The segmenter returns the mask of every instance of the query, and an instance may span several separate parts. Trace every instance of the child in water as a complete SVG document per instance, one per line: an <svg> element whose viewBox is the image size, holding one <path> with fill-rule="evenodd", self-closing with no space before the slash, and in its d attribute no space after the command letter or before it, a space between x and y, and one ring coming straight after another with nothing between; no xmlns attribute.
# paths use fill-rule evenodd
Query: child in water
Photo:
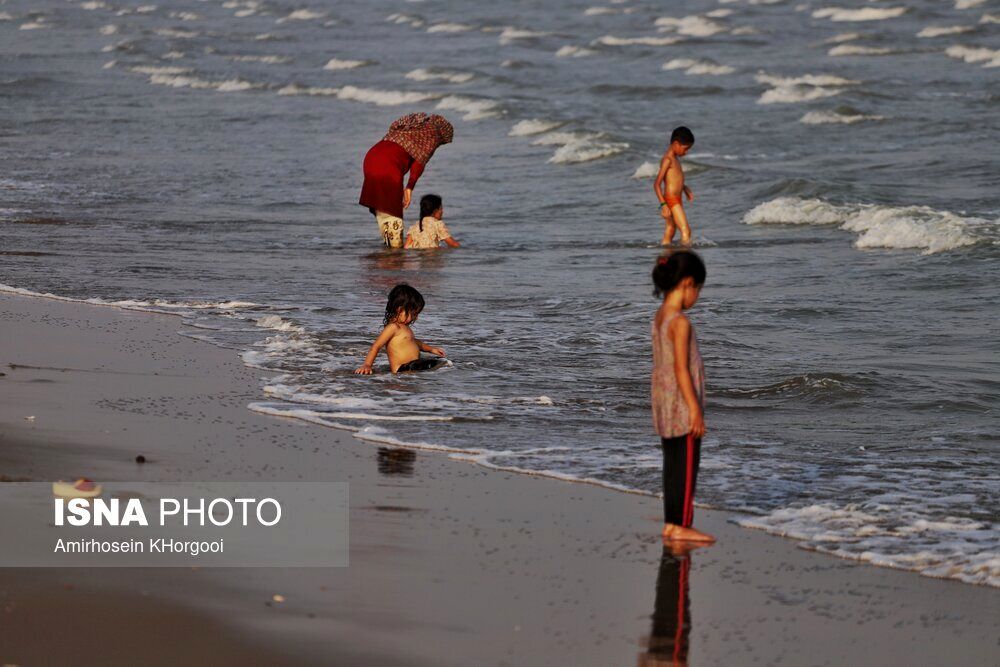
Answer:
<svg viewBox="0 0 1000 667"><path fill-rule="evenodd" d="M681 232L681 244L690 245L692 235L682 203L682 193L692 202L694 194L686 184L680 158L686 154L694 143L693 133L687 127L681 126L673 130L669 147L661 160L660 168L654 183L654 190L660 203L660 213L665 222L665 229L661 244L670 246L678 226Z"/></svg>
<svg viewBox="0 0 1000 667"><path fill-rule="evenodd" d="M442 198L435 194L428 194L421 198L420 207L420 218L419 222L411 226L408 231L404 247L408 249L425 249L438 248L441 241L454 248L460 247L459 242L453 238L442 220L443 216L443 205Z"/></svg>
<svg viewBox="0 0 1000 667"><path fill-rule="evenodd" d="M663 539L673 541L713 542L714 538L693 528L693 503L700 457L701 439L705 432L703 412L704 390L703 366L694 331L688 318L684 313L696 303L706 278L705 265L696 253L682 249L659 259L653 270L654 294L663 299L652 324L653 364L651 387L653 420L661 441L663 456L663 494L664 518Z"/></svg>
<svg viewBox="0 0 1000 667"><path fill-rule="evenodd" d="M384 328L370 348L362 366L355 370L355 374L371 374L373 364L380 350L385 347L392 373L429 369L437 365L437 360L420 358L421 351L442 357L446 355L443 349L429 346L416 339L410 327L417 319L425 304L423 297L416 289L406 284L398 284L390 291L385 311Z"/></svg>

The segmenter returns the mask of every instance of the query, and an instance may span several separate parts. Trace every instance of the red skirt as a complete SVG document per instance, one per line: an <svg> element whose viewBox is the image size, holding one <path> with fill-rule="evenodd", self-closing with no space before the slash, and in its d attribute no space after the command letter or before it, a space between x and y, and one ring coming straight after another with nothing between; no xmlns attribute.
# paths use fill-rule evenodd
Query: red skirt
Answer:
<svg viewBox="0 0 1000 667"><path fill-rule="evenodd" d="M367 153L363 163L364 181L360 197L359 204L368 208L373 212L379 211L403 218L403 202L404 176L407 171L411 171L409 187L413 187L421 170L414 166L421 167L400 145L390 141L383 140L374 145Z"/></svg>

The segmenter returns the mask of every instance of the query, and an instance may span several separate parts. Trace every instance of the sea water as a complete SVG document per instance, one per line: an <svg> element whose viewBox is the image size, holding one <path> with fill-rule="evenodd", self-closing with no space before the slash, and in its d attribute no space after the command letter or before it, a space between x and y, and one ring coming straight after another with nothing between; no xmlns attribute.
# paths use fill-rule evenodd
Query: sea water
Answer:
<svg viewBox="0 0 1000 667"><path fill-rule="evenodd" d="M497 3L237 0L177 1L0 2L0 281L11 289L179 313L197 329L188 335L238 349L249 366L273 370L250 409L353 430L367 442L438 450L485 465L656 493L661 458L649 415L650 321L656 308L649 277L662 229L650 183L673 126L686 123L698 137L685 166L696 199L687 209L709 278L692 318L706 362L708 412L698 498L707 505L747 512L738 522L799 540L808 549L980 584L999 585L997 286L1000 279L1000 25L995 4L974 2L822 0L664 3L571 1ZM358 204L362 157L396 117L417 110L442 113L455 124L455 142L439 150L416 189L444 196L447 223L464 245L454 252L383 252L373 218ZM402 280L419 288L428 304L414 328L420 338L446 349L453 364L427 375L352 374L378 330L388 290Z"/></svg>

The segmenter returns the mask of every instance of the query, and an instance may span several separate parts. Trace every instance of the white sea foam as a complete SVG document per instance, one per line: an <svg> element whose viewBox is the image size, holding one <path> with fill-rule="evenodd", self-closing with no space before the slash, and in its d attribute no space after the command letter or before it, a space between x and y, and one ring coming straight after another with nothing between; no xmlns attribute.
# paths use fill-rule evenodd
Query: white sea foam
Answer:
<svg viewBox="0 0 1000 667"><path fill-rule="evenodd" d="M592 16L616 14L622 11L618 8L602 6L594 6L586 9L583 13L586 16Z"/></svg>
<svg viewBox="0 0 1000 667"><path fill-rule="evenodd" d="M850 113L841 113L833 111L812 111L806 113L801 117L799 122L809 125L834 124L852 124L867 121L878 121L886 119L882 116Z"/></svg>
<svg viewBox="0 0 1000 667"><path fill-rule="evenodd" d="M135 66L127 68L131 71L142 74L146 74L153 75L157 74L168 75L178 75L191 73L192 69L186 68L169 66Z"/></svg>
<svg viewBox="0 0 1000 667"><path fill-rule="evenodd" d="M850 44L843 44L834 47L828 50L828 55L833 56L870 56L885 55L895 53L892 49L884 47L873 47Z"/></svg>
<svg viewBox="0 0 1000 667"><path fill-rule="evenodd" d="M6 12L0 12L0 21L11 21L15 18L10 13Z"/></svg>
<svg viewBox="0 0 1000 667"><path fill-rule="evenodd" d="M119 33L119 26L112 24L108 24L101 27L99 31L101 35L111 35Z"/></svg>
<svg viewBox="0 0 1000 667"><path fill-rule="evenodd" d="M523 39L532 39L546 36L551 33L535 31L508 26L503 29L499 36L499 40L501 44L508 44L516 40Z"/></svg>
<svg viewBox="0 0 1000 667"><path fill-rule="evenodd" d="M993 24L1000 23L1000 15L995 15L987 13L984 13L980 19L978 24Z"/></svg>
<svg viewBox="0 0 1000 667"><path fill-rule="evenodd" d="M149 83L176 88L209 89L224 92L238 92L263 88L264 84L250 82L240 79L230 79L219 81L211 81L184 74L173 74L155 73L150 76Z"/></svg>
<svg viewBox="0 0 1000 667"><path fill-rule="evenodd" d="M758 104L797 103L838 95L845 86L857 84L859 82L832 75L804 75L796 77L784 77L761 73L755 77L758 82L770 85L772 88L764 92L758 100Z"/></svg>
<svg viewBox="0 0 1000 667"><path fill-rule="evenodd" d="M371 61L361 60L331 58L323 67L324 70L331 70L335 71L353 69L372 64Z"/></svg>
<svg viewBox="0 0 1000 667"><path fill-rule="evenodd" d="M907 7L867 7L856 9L833 7L817 9L811 13L814 18L827 18L835 22L859 22L884 20L901 16L907 11Z"/></svg>
<svg viewBox="0 0 1000 667"><path fill-rule="evenodd" d="M552 132L543 135L531 143L535 145L554 145L558 147L553 155L548 161L555 164L574 164L592 161L616 155L630 147L627 143L614 141L602 133L570 132Z"/></svg>
<svg viewBox="0 0 1000 667"><path fill-rule="evenodd" d="M51 26L40 19L39 20L30 22L24 23L20 25L19 30L30 30L47 29L51 27Z"/></svg>
<svg viewBox="0 0 1000 667"><path fill-rule="evenodd" d="M475 29L475 26L466 24L443 22L429 26L427 30L428 33L457 33L470 31Z"/></svg>
<svg viewBox="0 0 1000 667"><path fill-rule="evenodd" d="M450 83L464 83L474 79L474 74L467 72L460 72L435 69L418 68L407 73L406 78L411 80L420 81L430 81L439 80L446 81Z"/></svg>
<svg viewBox="0 0 1000 667"><path fill-rule="evenodd" d="M583 57L592 55L596 53L595 50L580 46L574 45L564 45L555 52L556 57Z"/></svg>
<svg viewBox="0 0 1000 667"><path fill-rule="evenodd" d="M734 10L726 8L722 8L713 10L706 13L705 16L712 18L724 18L729 16L733 14Z"/></svg>
<svg viewBox="0 0 1000 667"><path fill-rule="evenodd" d="M928 254L955 249L976 244L987 239L983 232L991 226L986 220L966 217L924 206L897 207L861 204L851 205L834 205L819 199L803 199L791 197L781 197L760 204L748 212L742 220L747 224L766 224L771 223L813 225L839 224L842 229L859 233L855 247L867 248L919 249Z"/></svg>
<svg viewBox="0 0 1000 667"><path fill-rule="evenodd" d="M271 314L259 318L255 320L256 326L283 332L292 332L303 333L305 330L300 326L294 324L278 315Z"/></svg>
<svg viewBox="0 0 1000 667"><path fill-rule="evenodd" d="M705 60L697 60L686 58L679 58L673 59L663 64L662 69L667 70L675 70L680 69L684 70L687 75L709 75L716 76L730 74L736 71L732 66L724 65Z"/></svg>
<svg viewBox="0 0 1000 667"><path fill-rule="evenodd" d="M1000 554L993 531L988 524L960 518L929 520L912 511L874 503L841 505L821 504L779 509L763 516L750 516L737 519L737 524L802 541L804 548L881 566L915 571L929 577L957 579L968 583L1000 587Z"/></svg>
<svg viewBox="0 0 1000 667"><path fill-rule="evenodd" d="M985 3L987 0L956 0L955 4L955 8L959 10L963 10L972 8L977 7Z"/></svg>
<svg viewBox="0 0 1000 667"><path fill-rule="evenodd" d="M639 167L637 167L631 178L641 180L654 178L658 173L659 169L659 165L654 162L647 161L642 163Z"/></svg>
<svg viewBox="0 0 1000 667"><path fill-rule="evenodd" d="M276 20L276 23L282 23L290 21L305 21L323 18L327 15L325 13L307 9L298 9L283 17Z"/></svg>
<svg viewBox="0 0 1000 667"><path fill-rule="evenodd" d="M418 17L400 13L394 13L387 16L386 21L397 24L409 25L413 27L421 27L426 23Z"/></svg>
<svg viewBox="0 0 1000 667"><path fill-rule="evenodd" d="M163 60L174 60L181 59L185 57L185 53L178 51L170 51L159 57Z"/></svg>
<svg viewBox="0 0 1000 667"><path fill-rule="evenodd" d="M176 39L192 39L198 37L200 33L193 31L187 31L170 28L159 28L154 30L154 33L160 36Z"/></svg>
<svg viewBox="0 0 1000 667"><path fill-rule="evenodd" d="M700 16L686 16L681 18L669 17L662 17L655 20L654 25L662 31L672 31L682 35L704 37L726 32L727 28L720 24Z"/></svg>
<svg viewBox="0 0 1000 667"><path fill-rule="evenodd" d="M80 4L79 7L82 9L90 11L101 9L111 9L110 5L104 2L97 0L89 0Z"/></svg>
<svg viewBox="0 0 1000 667"><path fill-rule="evenodd" d="M307 87L292 83L280 88L277 92L278 95L285 96L294 96L298 95L315 96L338 96L340 88L328 87Z"/></svg>
<svg viewBox="0 0 1000 667"><path fill-rule="evenodd" d="M529 119L520 121L513 126L509 132L509 136L530 136L549 132L558 128L564 124L563 122L538 119Z"/></svg>
<svg viewBox="0 0 1000 667"><path fill-rule="evenodd" d="M959 34L969 32L975 29L971 26L956 25L952 26L926 26L917 33L917 38L932 38L947 35Z"/></svg>
<svg viewBox="0 0 1000 667"><path fill-rule="evenodd" d="M341 99L358 101L370 103L380 106L396 106L406 104L415 104L439 97L434 94L425 93L370 89L352 86L345 86L339 89L337 96Z"/></svg>
<svg viewBox="0 0 1000 667"><path fill-rule="evenodd" d="M288 56L272 55L229 55L225 59L235 62L258 62L266 64L283 64L291 62L292 58Z"/></svg>
<svg viewBox="0 0 1000 667"><path fill-rule="evenodd" d="M953 58L959 59L971 64L981 64L986 68L1000 67L1000 50L994 50L983 47L968 47L960 45L954 45L945 50L945 54Z"/></svg>
<svg viewBox="0 0 1000 667"><path fill-rule="evenodd" d="M190 12L181 12L173 11L169 13L170 18L175 18L182 21L193 21L200 20L200 16L194 13Z"/></svg>
<svg viewBox="0 0 1000 667"><path fill-rule="evenodd" d="M462 112L464 120L477 120L499 116L501 111L499 103L494 100L453 95L442 97L435 107L440 110L456 110Z"/></svg>
<svg viewBox="0 0 1000 667"><path fill-rule="evenodd" d="M663 46L675 44L681 41L681 38L669 37L639 37L631 38L619 37L611 35L605 35L595 40L595 43L608 46L629 46L634 45L657 46Z"/></svg>

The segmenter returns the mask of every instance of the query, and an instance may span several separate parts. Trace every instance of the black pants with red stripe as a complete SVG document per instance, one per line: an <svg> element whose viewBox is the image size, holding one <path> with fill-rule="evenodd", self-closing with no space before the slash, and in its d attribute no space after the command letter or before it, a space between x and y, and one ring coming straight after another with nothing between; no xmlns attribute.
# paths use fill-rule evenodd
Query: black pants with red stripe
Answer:
<svg viewBox="0 0 1000 667"><path fill-rule="evenodd" d="M693 503L700 460L700 439L695 439L688 434L680 437L662 439L663 461L663 489L664 523L689 527L693 524Z"/></svg>

